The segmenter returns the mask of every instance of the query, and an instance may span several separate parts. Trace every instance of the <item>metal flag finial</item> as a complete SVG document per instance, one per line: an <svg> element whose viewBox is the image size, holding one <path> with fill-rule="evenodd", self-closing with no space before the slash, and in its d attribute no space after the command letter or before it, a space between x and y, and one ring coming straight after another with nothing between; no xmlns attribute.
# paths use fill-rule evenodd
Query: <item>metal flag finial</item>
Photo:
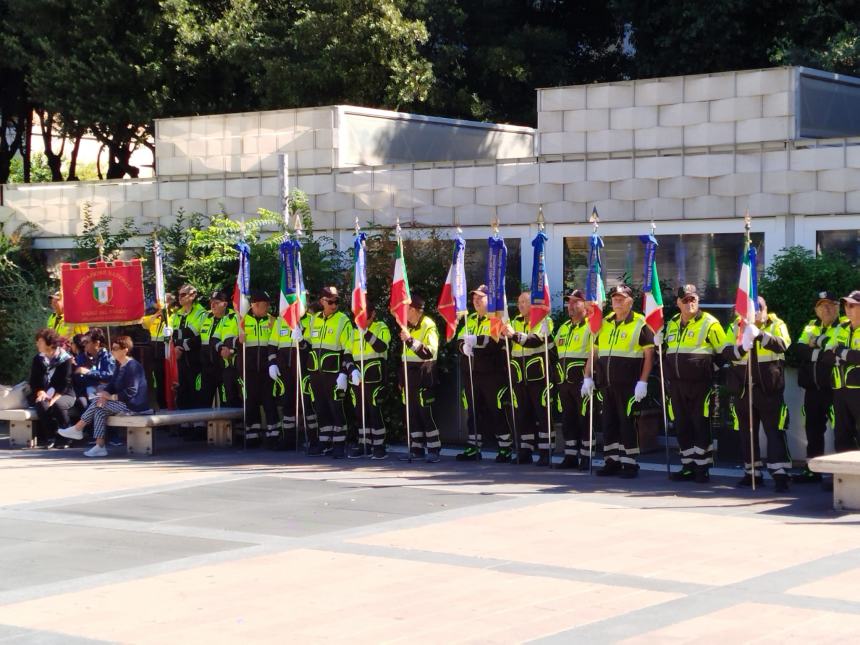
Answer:
<svg viewBox="0 0 860 645"><path fill-rule="evenodd" d="M354 220L355 226L355 234L358 235L360 231L361 226L360 228L359 219L357 215L356 215Z"/></svg>
<svg viewBox="0 0 860 645"><path fill-rule="evenodd" d="M599 225L599 216L595 205L593 209L589 219L593 226L595 233Z"/></svg>
<svg viewBox="0 0 860 645"><path fill-rule="evenodd" d="M497 214L491 221L491 226L494 236L498 236L499 234L500 221Z"/></svg>
<svg viewBox="0 0 860 645"><path fill-rule="evenodd" d="M545 228L545 218L543 213L542 204L539 208L537 218L537 223L539 230L543 231Z"/></svg>

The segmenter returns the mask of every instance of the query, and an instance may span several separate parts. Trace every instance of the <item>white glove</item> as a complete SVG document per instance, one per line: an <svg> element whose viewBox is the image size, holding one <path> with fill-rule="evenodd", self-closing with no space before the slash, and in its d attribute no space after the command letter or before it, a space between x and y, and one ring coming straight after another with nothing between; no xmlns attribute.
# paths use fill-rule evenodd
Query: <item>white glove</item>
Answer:
<svg viewBox="0 0 860 645"><path fill-rule="evenodd" d="M360 374L359 370L356 369L351 372L350 379L353 386L359 386L361 381Z"/></svg>
<svg viewBox="0 0 860 645"><path fill-rule="evenodd" d="M474 351L472 346L466 343L464 343L463 348L463 353L468 357L473 357L474 355Z"/></svg>
<svg viewBox="0 0 860 645"><path fill-rule="evenodd" d="M762 332L753 324L747 324L744 328L742 339L742 346L745 351L750 351L753 345L755 338Z"/></svg>
<svg viewBox="0 0 860 645"><path fill-rule="evenodd" d="M271 379L275 380L280 377L280 371L278 365L270 365L268 369L268 373Z"/></svg>
<svg viewBox="0 0 860 645"><path fill-rule="evenodd" d="M472 348L476 346L477 342L477 336L472 334L468 334L463 336L464 343L464 347Z"/></svg>
<svg viewBox="0 0 860 645"><path fill-rule="evenodd" d="M637 403L643 400L647 394L647 383L642 381L637 381L634 391L634 398Z"/></svg>
<svg viewBox="0 0 860 645"><path fill-rule="evenodd" d="M345 373L341 373L337 375L336 384L336 389L341 390L346 390L347 386L347 377Z"/></svg>
<svg viewBox="0 0 860 645"><path fill-rule="evenodd" d="M592 396L595 388L594 380L589 377L585 377L582 384L580 393L582 398L586 398Z"/></svg>
<svg viewBox="0 0 860 645"><path fill-rule="evenodd" d="M294 342L301 342L303 339L303 337L301 325L297 325L291 332L291 337Z"/></svg>
<svg viewBox="0 0 860 645"><path fill-rule="evenodd" d="M542 322L541 327L541 332L544 336L548 336L549 332L549 322L548 317L545 317Z"/></svg>
<svg viewBox="0 0 860 645"><path fill-rule="evenodd" d="M55 388L51 387L46 391L46 394L49 399L53 397L56 393ZM842 352L847 354L847 349L846 352Z"/></svg>
<svg viewBox="0 0 860 645"><path fill-rule="evenodd" d="M839 356L843 362L847 362L848 360L848 355L849 349L847 348L845 349L844 349L840 352Z"/></svg>
<svg viewBox="0 0 860 645"><path fill-rule="evenodd" d="M661 331L657 331L654 335L654 342L656 346L660 346L663 344L663 340L664 338L662 330Z"/></svg>

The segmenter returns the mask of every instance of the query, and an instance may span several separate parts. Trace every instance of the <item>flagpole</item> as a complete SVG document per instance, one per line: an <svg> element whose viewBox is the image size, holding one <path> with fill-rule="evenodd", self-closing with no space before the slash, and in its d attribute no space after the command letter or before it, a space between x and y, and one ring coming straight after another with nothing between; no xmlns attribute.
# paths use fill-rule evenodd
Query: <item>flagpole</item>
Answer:
<svg viewBox="0 0 860 645"><path fill-rule="evenodd" d="M551 405L552 397L551 392L550 373L549 350L550 334L549 317L552 311L548 309L545 317L542 323L545 327L545 337L544 341L545 349L545 365L546 395L547 428L549 460L549 468L553 469L553 453L554 443L552 437L552 430ZM537 224L540 232L545 230L545 222L541 205L539 209Z"/></svg>
<svg viewBox="0 0 860 645"><path fill-rule="evenodd" d="M758 426L754 427L753 400L752 365L752 346L747 355L747 366L748 376L747 383L749 407L750 448L750 457L752 481L751 484L753 492L756 488L755 444L755 437L758 432ZM751 217L748 209L744 217L745 227L745 246L747 254L749 254L749 246L751 242ZM757 303L754 303L753 312L755 311L755 307ZM737 329L741 330L740 323Z"/></svg>
<svg viewBox="0 0 860 645"><path fill-rule="evenodd" d="M594 457L596 452L594 444L594 394L593 390L589 397L589 475L592 475ZM594 332L590 333L590 364L592 368L592 380L596 372L594 344ZM595 206L590 217L593 228L593 234L596 234L599 226L599 220ZM596 280L601 280L603 276L597 276Z"/></svg>
<svg viewBox="0 0 860 645"><path fill-rule="evenodd" d="M365 383L364 381L365 367L364 357L365 331L358 327L360 335L360 371L361 375L359 387L360 387L361 405L362 431L362 448L364 456L367 456L366 423ZM358 216L355 216L355 235L359 236L360 228ZM366 311L366 302L365 304L365 313Z"/></svg>
<svg viewBox="0 0 860 645"><path fill-rule="evenodd" d="M474 447L479 450L477 438L477 421L474 412L475 405L474 388L472 356L467 355L467 359L469 375L469 382L471 398L471 410L472 421L470 434L472 438ZM464 318L465 331L468 332L468 314ZM458 235L462 236L463 232L461 227L458 223L456 230ZM467 421L469 415L467 410ZM458 373L458 379L460 376L459 371Z"/></svg>
<svg viewBox="0 0 860 645"><path fill-rule="evenodd" d="M670 465L669 442L667 413L666 406L666 397L664 373L664 368L662 358L662 342L657 345L657 351L660 370L660 377L661 393L662 399L661 404L664 428L664 437L666 468L667 476L671 477ZM651 236L654 237L656 225L652 219L651 226ZM652 279L652 289L661 289L658 281L655 283Z"/></svg>
<svg viewBox="0 0 860 645"><path fill-rule="evenodd" d="M408 457L408 462L412 463L411 427L410 420L409 392L408 383L408 373L406 355L406 342L402 343L402 362L404 381L404 400L406 420L406 430ZM398 247L402 250L402 245L400 219L397 216L396 223L396 238ZM401 325L401 330L408 333L407 329Z"/></svg>
<svg viewBox="0 0 860 645"><path fill-rule="evenodd" d="M517 452L518 457L520 446L516 417L516 410L515 397L513 387L511 369L511 362L512 358L509 338L505 335L505 349L507 357L507 371L509 386L509 394L511 409L511 419L514 443L514 448ZM499 220L497 215L491 222L493 233L495 239L499 239ZM505 306L507 311L507 298L505 293Z"/></svg>
<svg viewBox="0 0 860 645"><path fill-rule="evenodd" d="M295 426L296 446L296 451L299 452L299 428L298 423L300 409L306 449L309 445L308 429L306 416L306 412L303 395L300 348L300 341L295 340L296 382L297 393L295 407L295 414L296 422ZM301 221L298 211L295 220L294 234L297 238L302 232ZM297 291L305 286L302 279L300 285L297 279ZM301 319L297 320L297 327L301 327ZM297 292L297 297L301 303L301 294Z"/></svg>
<svg viewBox="0 0 860 645"><path fill-rule="evenodd" d="M247 435L248 431L247 420L247 391L246 368L246 340L244 322L244 314L239 322L242 348L242 385L241 389L242 395L243 421L243 450L247 450ZM243 213L240 224L240 240L244 243L244 215ZM240 249L240 272L242 265L242 252ZM240 284L240 303L242 295L242 284ZM244 283L244 275L242 281Z"/></svg>

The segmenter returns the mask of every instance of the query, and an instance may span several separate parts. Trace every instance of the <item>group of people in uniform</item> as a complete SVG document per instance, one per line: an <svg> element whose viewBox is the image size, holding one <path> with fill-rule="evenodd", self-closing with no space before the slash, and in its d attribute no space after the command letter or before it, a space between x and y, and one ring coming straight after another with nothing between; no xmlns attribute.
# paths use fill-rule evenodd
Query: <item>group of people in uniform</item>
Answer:
<svg viewBox="0 0 860 645"><path fill-rule="evenodd" d="M595 432L602 431L604 464L593 472L599 476L637 477L639 448L636 417L659 365L657 345L661 350L667 412L677 435L681 465L670 477L677 481L708 482L713 462L713 440L710 421L716 382L722 382L731 397L731 423L738 432L746 472L737 485L761 484L764 470L771 474L777 491L786 491L790 480L800 483L822 480L806 466L792 476L787 436L788 410L785 401L785 351L792 341L786 325L759 295L755 324L742 324L737 316L725 327L712 315L702 310L696 285L683 285L676 291L678 312L656 335L633 307L633 289L621 283L609 292L611 309L595 334L589 326L590 304L582 290L574 289L566 298L566 317L556 330L549 316L536 329L530 329L530 293L520 294L516 316L495 332L487 310L488 290L484 284L470 292L472 308L457 333L462 403L467 413L468 445L456 458L461 461L481 460L484 437L495 436L498 462L550 466L555 441L552 418L560 419L565 452L558 468L590 470L595 452ZM158 310L142 321L152 336L155 357L172 338L179 372L174 396L179 409L218 405L245 408L244 437L248 443L292 450L300 433L309 456L386 458L386 429L381 403L389 381L386 372L393 334L369 302L367 328L361 331L340 308L340 295L334 286L325 287L294 329L270 314L271 300L266 291L252 291L250 311L240 321L225 291L211 293L208 311L197 300L197 289L187 284L178 289L178 301L169 316ZM816 294L813 317L797 338L808 459L823 454L826 424L834 428L836 452L860 448L860 289L840 298L827 290ZM397 331L404 348L396 380L409 416L409 458L438 462L442 442L432 410L438 381L436 365L440 340L436 323L424 310L424 298L413 294L406 327ZM147 369L152 387L164 406L162 361L155 359ZM63 323L60 302L48 324L61 335L73 332ZM760 425L768 441L763 461L758 441ZM348 442L348 426L358 429Z"/></svg>

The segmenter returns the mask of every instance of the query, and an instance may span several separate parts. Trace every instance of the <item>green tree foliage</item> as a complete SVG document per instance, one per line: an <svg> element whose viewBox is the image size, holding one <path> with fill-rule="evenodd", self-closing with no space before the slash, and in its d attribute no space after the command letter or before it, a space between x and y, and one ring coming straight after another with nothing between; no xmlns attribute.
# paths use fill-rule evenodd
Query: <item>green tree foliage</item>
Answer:
<svg viewBox="0 0 860 645"><path fill-rule="evenodd" d="M814 318L814 307L817 293L824 290L833 291L841 297L860 285L860 267L856 266L843 255L826 253L816 256L810 251L801 247L791 247L780 252L773 260L759 279L759 293L767 301L768 309L785 321L793 340L798 338L806 322ZM797 362L793 351L790 347L787 358L791 362Z"/></svg>
<svg viewBox="0 0 860 645"><path fill-rule="evenodd" d="M506 122L535 123L535 88L559 85L615 80L621 76L624 59L622 48L622 30L605 0L524 2L504 0L419 0L407 3L406 13L421 20L428 26L429 38L420 50L432 63L436 78L424 109L448 116Z"/></svg>
<svg viewBox="0 0 860 645"><path fill-rule="evenodd" d="M37 231L33 225L24 225L8 231L6 222L0 221L0 351L5 358L0 364L0 383L13 384L25 379L29 370L30 360L35 352L33 336L36 330L44 326L48 314L47 305L51 282L44 265L44 258L31 247L32 235Z"/></svg>
<svg viewBox="0 0 860 645"><path fill-rule="evenodd" d="M163 115L170 96L168 67L171 59L173 34L162 18L159 2L151 0L130 3L119 0L8 0L8 23L12 29L13 51L28 69L27 84L34 101L50 112L55 113L68 130L78 130L83 124L107 147L109 158L107 177L137 176L139 170L129 163L130 154L150 136L153 117Z"/></svg>
<svg viewBox="0 0 860 645"><path fill-rule="evenodd" d="M628 75L635 78L713 72L764 67L783 64L801 64L819 66L829 70L858 73L858 21L860 17L860 5L850 0L823 2L819 0L720 0L706 3L681 0L609 0L618 20L629 31L630 43L636 52L629 59Z"/></svg>
<svg viewBox="0 0 860 645"><path fill-rule="evenodd" d="M85 202L82 208L83 225L81 234L75 238L73 260L77 262L97 259L101 251L106 262L117 259L125 243L139 232L136 226L131 218L127 218L121 222L117 231L113 225L113 217L108 214L97 217L92 213L92 206L89 202Z"/></svg>

